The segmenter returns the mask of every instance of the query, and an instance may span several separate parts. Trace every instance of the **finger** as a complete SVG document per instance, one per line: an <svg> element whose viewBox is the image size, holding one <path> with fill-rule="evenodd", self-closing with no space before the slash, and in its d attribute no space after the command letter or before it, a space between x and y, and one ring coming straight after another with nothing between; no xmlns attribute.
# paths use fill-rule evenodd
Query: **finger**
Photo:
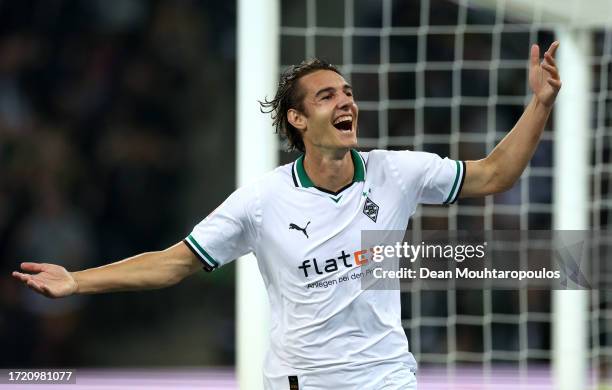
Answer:
<svg viewBox="0 0 612 390"><path fill-rule="evenodd" d="M559 46L560 42L558 41L554 41L551 45L547 51L552 57L554 57L557 50Z"/></svg>
<svg viewBox="0 0 612 390"><path fill-rule="evenodd" d="M551 66L545 63L543 65L542 63L542 68L549 72L552 77L556 79L559 79L559 75L557 69L557 68Z"/></svg>
<svg viewBox="0 0 612 390"><path fill-rule="evenodd" d="M539 59L540 55L540 50L538 45L534 43L531 47L530 54L530 65L533 67L538 65L540 61Z"/></svg>
<svg viewBox="0 0 612 390"><path fill-rule="evenodd" d="M560 89L562 84L561 80L551 79L553 78L548 78L547 80L548 84L552 86L554 88L558 90Z"/></svg>
<svg viewBox="0 0 612 390"><path fill-rule="evenodd" d="M32 279L29 279L26 284L28 284L26 285L35 291L43 294L44 294L44 292L41 284L38 283Z"/></svg>
<svg viewBox="0 0 612 390"><path fill-rule="evenodd" d="M42 286L41 287L42 293L47 297L52 297L52 295L48 287L44 285Z"/></svg>
<svg viewBox="0 0 612 390"><path fill-rule="evenodd" d="M21 269L25 271L32 272L39 272L43 271L43 265L39 263L26 262L22 262L24 263L21 263Z"/></svg>
<svg viewBox="0 0 612 390"><path fill-rule="evenodd" d="M553 66L556 66L556 62L554 58L551 54L547 52L544 56L545 62Z"/></svg>
<svg viewBox="0 0 612 390"><path fill-rule="evenodd" d="M46 296L49 296L49 289L43 284L38 282L33 279L30 279L27 284L30 288L38 293L42 294Z"/></svg>
<svg viewBox="0 0 612 390"><path fill-rule="evenodd" d="M23 282L27 282L27 281L30 277L30 275L24 274L16 271L12 273L12 276L19 280Z"/></svg>

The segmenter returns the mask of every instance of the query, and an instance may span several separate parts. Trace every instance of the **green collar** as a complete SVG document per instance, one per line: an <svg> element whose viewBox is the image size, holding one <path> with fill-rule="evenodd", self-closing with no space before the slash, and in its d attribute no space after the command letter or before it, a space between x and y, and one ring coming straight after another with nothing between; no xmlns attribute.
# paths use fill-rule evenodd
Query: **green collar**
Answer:
<svg viewBox="0 0 612 390"><path fill-rule="evenodd" d="M293 163L292 174L295 186L304 188L315 187L314 184L308 176L303 166L304 155L302 155ZM360 182L365 181L366 169L365 161L358 151L352 149L350 150L354 167L354 171L353 182Z"/></svg>

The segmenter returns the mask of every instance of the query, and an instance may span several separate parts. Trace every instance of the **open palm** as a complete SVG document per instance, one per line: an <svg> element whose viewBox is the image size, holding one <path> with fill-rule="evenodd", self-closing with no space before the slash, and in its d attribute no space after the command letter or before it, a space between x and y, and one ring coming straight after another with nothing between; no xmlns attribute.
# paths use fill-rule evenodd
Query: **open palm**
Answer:
<svg viewBox="0 0 612 390"><path fill-rule="evenodd" d="M541 103L547 106L551 106L554 102L557 95L561 87L561 82L554 57L560 42L554 41L544 54L544 58L540 63L540 49L538 45L532 45L530 55L529 84L534 94Z"/></svg>
<svg viewBox="0 0 612 390"><path fill-rule="evenodd" d="M77 288L77 283L73 277L64 267L54 264L25 262L21 264L21 269L29 273L13 272L12 275L21 281L34 291L51 298L56 298L68 296L74 294Z"/></svg>

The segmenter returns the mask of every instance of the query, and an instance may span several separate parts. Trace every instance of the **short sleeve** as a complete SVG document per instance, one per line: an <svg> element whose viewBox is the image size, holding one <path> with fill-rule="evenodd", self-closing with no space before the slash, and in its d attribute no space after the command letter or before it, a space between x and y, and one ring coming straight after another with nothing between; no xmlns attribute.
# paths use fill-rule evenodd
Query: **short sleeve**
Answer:
<svg viewBox="0 0 612 390"><path fill-rule="evenodd" d="M258 211L257 206L257 190L252 186L238 189L227 198L222 204L203 220L195 226L191 233L184 241L189 248L201 261L205 270L210 272L228 263L241 256L253 251L256 233Z"/></svg>
<svg viewBox="0 0 612 390"><path fill-rule="evenodd" d="M400 177L403 183L409 183L403 187L407 187L412 191L416 190L416 201L419 203L432 204L451 204L455 202L461 190L465 176L465 162L446 158L442 158L436 154L424 152L403 151L399 152L395 152L395 163Z"/></svg>

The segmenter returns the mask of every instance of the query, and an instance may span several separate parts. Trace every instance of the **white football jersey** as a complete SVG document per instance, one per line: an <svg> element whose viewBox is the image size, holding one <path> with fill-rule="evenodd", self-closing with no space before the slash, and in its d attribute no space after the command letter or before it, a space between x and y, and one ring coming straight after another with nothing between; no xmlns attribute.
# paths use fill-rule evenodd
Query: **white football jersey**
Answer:
<svg viewBox="0 0 612 390"><path fill-rule="evenodd" d="M195 227L184 241L201 260L205 269L211 271L249 252L254 252L268 293L271 309L271 343L264 367L265 389L405 389L413 383L417 365L408 347L408 343L401 321L399 290L363 290L359 277L361 267L370 261L368 250L361 247L361 230L405 230L411 217L419 203L441 204L454 202L460 192L465 172L465 163L422 152L377 150L365 153L351 150L355 173L352 182L335 194L316 187L305 172L302 156L292 163L279 167L259 180L237 190L220 206Z"/></svg>

